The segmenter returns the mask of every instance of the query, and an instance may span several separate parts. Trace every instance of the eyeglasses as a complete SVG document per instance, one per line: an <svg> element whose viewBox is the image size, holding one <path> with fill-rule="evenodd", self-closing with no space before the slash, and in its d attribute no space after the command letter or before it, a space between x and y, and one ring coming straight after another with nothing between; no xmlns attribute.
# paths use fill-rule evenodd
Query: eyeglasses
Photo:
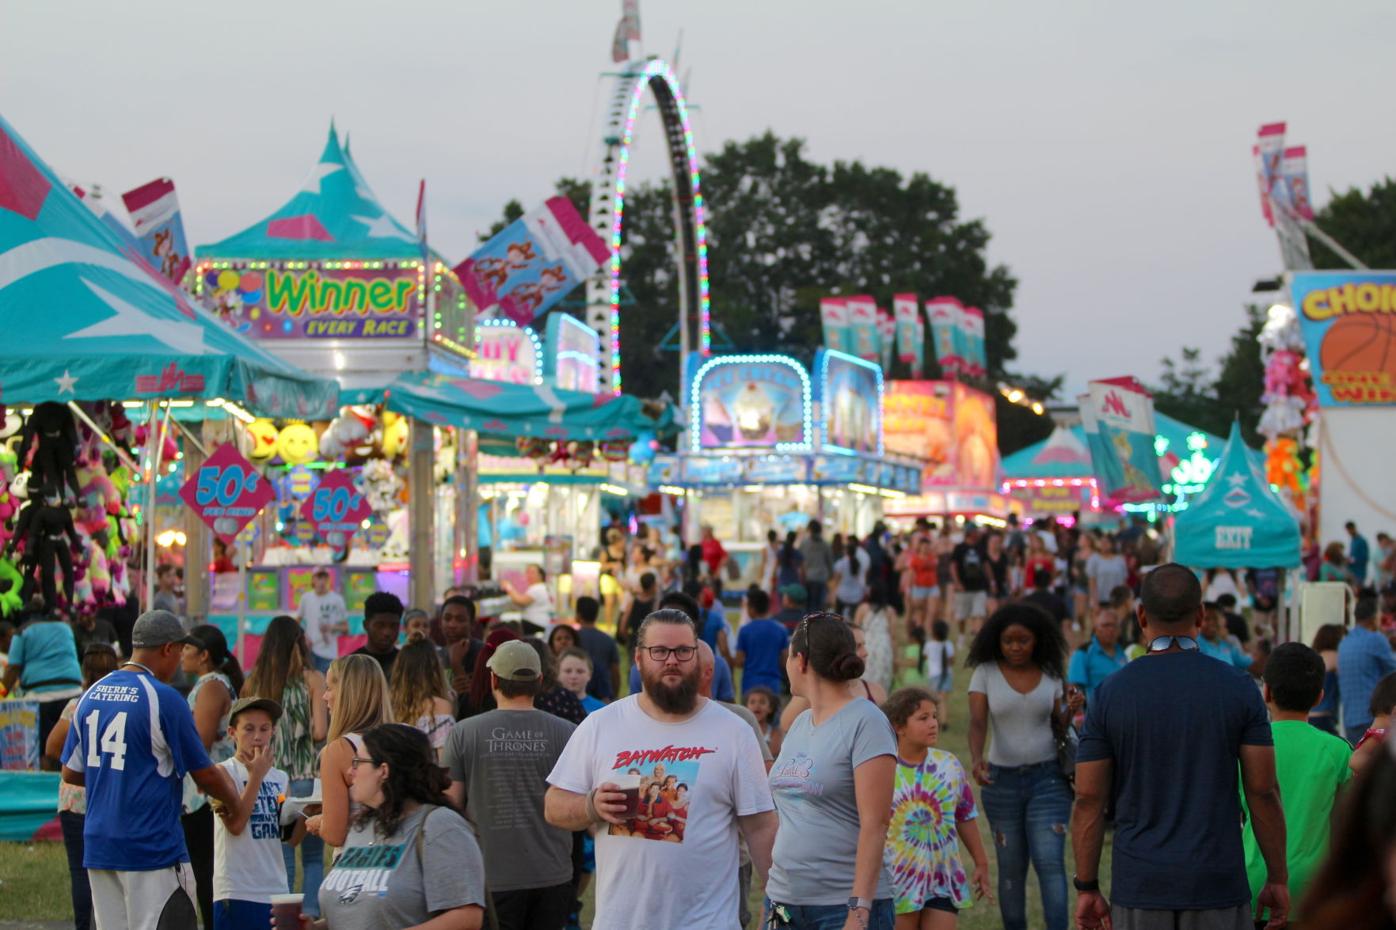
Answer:
<svg viewBox="0 0 1396 930"><path fill-rule="evenodd" d="M379 764L370 758L353 757L351 761L351 768L356 768L361 764L375 765Z"/></svg>
<svg viewBox="0 0 1396 930"><path fill-rule="evenodd" d="M668 658L672 655L682 664L693 660L697 653L697 647L685 645L673 648L665 646L637 647L648 653L652 660L659 663L667 662Z"/></svg>

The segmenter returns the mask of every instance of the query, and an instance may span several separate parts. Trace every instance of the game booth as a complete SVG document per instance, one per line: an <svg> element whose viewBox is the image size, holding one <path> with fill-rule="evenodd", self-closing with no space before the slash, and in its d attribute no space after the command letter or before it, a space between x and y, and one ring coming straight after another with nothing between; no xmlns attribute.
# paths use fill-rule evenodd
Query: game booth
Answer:
<svg viewBox="0 0 1396 930"><path fill-rule="evenodd" d="M14 556L0 561L0 614L16 618L31 594L39 593L49 607L65 606L76 615L123 607L143 585L149 596L154 539L149 527L156 479L180 453L170 448L173 403L194 409L251 410L274 416L329 416L337 405L338 384L307 374L219 324L155 269L152 251L126 227L101 221L4 120L0 120L0 253L30 256L24 267L0 278L0 311L16 344L25 350L0 356L0 380L4 385L4 443L0 453L0 534ZM57 773L39 773L38 700L11 694L0 707L0 839L29 839L54 827Z"/></svg>
<svg viewBox="0 0 1396 930"><path fill-rule="evenodd" d="M676 455L657 455L649 467L649 485L683 503L689 534L695 537L699 524L710 524L747 576L754 570L749 563L761 551L767 530L797 530L816 517L824 524L826 537L838 532L865 534L882 517L884 502L915 490L920 464L908 458L889 456L883 448L881 367L844 353L821 349L816 355L813 374L798 360L782 355L730 355L691 359L688 383L689 423Z"/></svg>
<svg viewBox="0 0 1396 930"><path fill-rule="evenodd" d="M888 501L884 510L895 526L907 529L917 517L962 522L969 520L992 526L1003 526L1009 514L1022 512L1020 504L994 487L998 462L996 417L993 397L956 380L895 380L888 383L882 399L886 449L921 462L915 493Z"/></svg>

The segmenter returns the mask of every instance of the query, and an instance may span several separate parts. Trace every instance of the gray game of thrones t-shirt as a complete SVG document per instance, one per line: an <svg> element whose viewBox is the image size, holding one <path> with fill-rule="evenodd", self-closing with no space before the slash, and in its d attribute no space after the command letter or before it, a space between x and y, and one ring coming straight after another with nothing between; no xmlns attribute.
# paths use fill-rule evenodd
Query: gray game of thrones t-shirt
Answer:
<svg viewBox="0 0 1396 930"><path fill-rule="evenodd" d="M554 887L572 880L572 834L546 823L542 800L548 786L547 779L576 727L572 723L539 710L496 710L457 722L447 741L443 760L452 780L464 783L467 814L478 829L480 844L489 866L488 887L492 892Z"/></svg>
<svg viewBox="0 0 1396 930"><path fill-rule="evenodd" d="M467 905L485 905L484 866L480 851L466 820L448 807L422 807L407 816L390 837L381 837L370 822L351 828L343 851L318 890L321 913L335 930L371 930L414 926L430 919L433 914Z"/></svg>

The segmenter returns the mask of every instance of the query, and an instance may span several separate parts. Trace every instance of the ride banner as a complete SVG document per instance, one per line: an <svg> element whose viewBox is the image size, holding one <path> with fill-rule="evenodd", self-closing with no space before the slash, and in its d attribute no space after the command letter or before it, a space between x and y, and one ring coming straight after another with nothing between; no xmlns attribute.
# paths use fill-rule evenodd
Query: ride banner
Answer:
<svg viewBox="0 0 1396 930"><path fill-rule="evenodd" d="M607 261L611 254L600 236L585 222L568 198L556 195L509 225L454 269L479 314L497 313L523 326L529 325Z"/></svg>
<svg viewBox="0 0 1396 930"><path fill-rule="evenodd" d="M925 338L926 332L925 321L918 308L914 307L916 311L914 322L914 329L915 333L913 345L914 353L912 364L912 378L920 379L924 371L925 351Z"/></svg>
<svg viewBox="0 0 1396 930"><path fill-rule="evenodd" d="M897 331L896 323L893 315L881 307L877 308L878 320L879 348L879 363L884 371L889 371L894 354Z"/></svg>
<svg viewBox="0 0 1396 930"><path fill-rule="evenodd" d="M898 294L893 296L893 303L896 334L897 357L904 363L914 366L916 358L916 341L918 313L918 300L916 294Z"/></svg>
<svg viewBox="0 0 1396 930"><path fill-rule="evenodd" d="M237 535L276 495L269 482L237 450L234 444L228 443L219 447L184 484L179 493L181 498L211 529L215 536L230 544Z"/></svg>
<svg viewBox="0 0 1396 930"><path fill-rule="evenodd" d="M1281 178L1286 192L1289 205L1295 214L1302 219L1311 221L1315 218L1309 191L1306 146L1296 146L1284 148L1281 163Z"/></svg>
<svg viewBox="0 0 1396 930"><path fill-rule="evenodd" d="M1271 201L1276 180L1280 177L1284 148L1285 122L1262 125L1258 133L1257 143L1253 150L1257 160L1257 171L1262 194L1262 207L1265 218L1270 225L1275 225Z"/></svg>
<svg viewBox="0 0 1396 930"><path fill-rule="evenodd" d="M836 351L851 352L854 345L849 324L847 303L843 298L826 297L820 299L820 311L824 342L825 346Z"/></svg>
<svg viewBox="0 0 1396 930"><path fill-rule="evenodd" d="M1326 272L1294 272L1290 278L1290 293L1304 339L1319 407L1396 405L1396 271L1330 271Z"/></svg>
<svg viewBox="0 0 1396 930"><path fill-rule="evenodd" d="M931 330L931 335L936 361L945 374L954 374L959 372L964 362L960 354L959 335L962 306L959 300L950 296L940 296L927 301L925 305L925 311Z"/></svg>
<svg viewBox="0 0 1396 930"><path fill-rule="evenodd" d="M845 302L848 311L849 329L852 339L851 354L867 361L876 362L880 359L880 332L878 326L878 314L876 304L873 298L865 296L848 297Z"/></svg>
<svg viewBox="0 0 1396 930"><path fill-rule="evenodd" d="M143 251L143 256L161 275L178 285L192 265L173 180L161 178L122 194L122 200L132 220L136 236Z"/></svg>
<svg viewBox="0 0 1396 930"><path fill-rule="evenodd" d="M1100 495L1108 504L1136 503L1160 499L1162 495L1162 483L1155 444L1156 430L1152 397L1132 376L1089 382L1087 394L1082 397L1081 411Z"/></svg>
<svg viewBox="0 0 1396 930"><path fill-rule="evenodd" d="M976 307L967 307L962 309L961 320L961 330L964 348L962 355L966 374L972 377L982 377L986 370L985 347L985 324L983 311Z"/></svg>

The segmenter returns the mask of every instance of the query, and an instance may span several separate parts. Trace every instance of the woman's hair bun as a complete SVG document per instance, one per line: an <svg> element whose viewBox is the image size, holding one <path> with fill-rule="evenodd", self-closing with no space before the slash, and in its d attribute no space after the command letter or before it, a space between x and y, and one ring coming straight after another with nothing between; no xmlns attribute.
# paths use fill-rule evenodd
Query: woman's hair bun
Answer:
<svg viewBox="0 0 1396 930"><path fill-rule="evenodd" d="M847 681L860 678L865 670L865 662L855 653L850 652L838 656L830 663L829 678L838 681Z"/></svg>

